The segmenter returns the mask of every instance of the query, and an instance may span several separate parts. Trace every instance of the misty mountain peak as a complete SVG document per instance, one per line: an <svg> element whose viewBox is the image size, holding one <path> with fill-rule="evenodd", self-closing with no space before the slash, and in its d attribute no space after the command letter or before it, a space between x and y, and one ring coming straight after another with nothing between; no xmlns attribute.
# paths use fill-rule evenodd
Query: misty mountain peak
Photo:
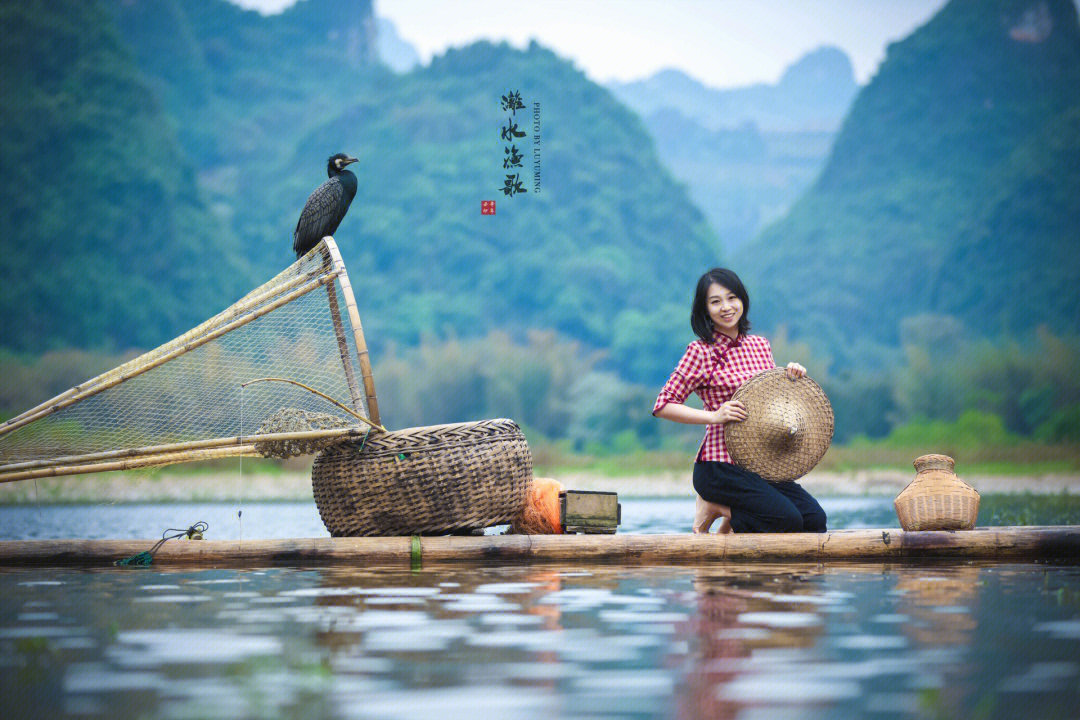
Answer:
<svg viewBox="0 0 1080 720"><path fill-rule="evenodd" d="M839 87L853 92L856 85L854 70L850 59L844 51L838 48L825 46L811 52L804 56L786 69L779 82L780 88L815 88L826 87L833 90Z"/></svg>
<svg viewBox="0 0 1080 720"><path fill-rule="evenodd" d="M858 88L850 59L843 50L833 47L822 47L802 57L787 69L777 85L761 83L737 88L719 89L710 87L679 69L669 68L656 73L648 78L627 83L611 82L607 86L623 102L645 117L665 108L675 109L713 130L731 130L750 122L764 131L833 131L838 127Z"/></svg>

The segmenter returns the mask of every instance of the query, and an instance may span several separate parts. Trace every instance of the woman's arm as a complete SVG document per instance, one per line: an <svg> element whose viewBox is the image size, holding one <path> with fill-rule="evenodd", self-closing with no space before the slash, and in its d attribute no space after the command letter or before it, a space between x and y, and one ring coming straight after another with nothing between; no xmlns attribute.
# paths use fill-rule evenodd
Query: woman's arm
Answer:
<svg viewBox="0 0 1080 720"><path fill-rule="evenodd" d="M686 405L677 403L668 403L653 413L658 417L685 424L698 424L707 425L720 424L732 421L741 421L746 419L748 415L745 407L741 401L732 400L722 404L716 411L692 408Z"/></svg>

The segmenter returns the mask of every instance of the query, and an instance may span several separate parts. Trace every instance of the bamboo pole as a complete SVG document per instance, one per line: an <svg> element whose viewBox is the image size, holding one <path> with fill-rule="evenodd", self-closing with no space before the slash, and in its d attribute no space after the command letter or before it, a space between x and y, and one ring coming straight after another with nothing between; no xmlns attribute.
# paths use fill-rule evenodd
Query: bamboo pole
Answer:
<svg viewBox="0 0 1080 720"><path fill-rule="evenodd" d="M242 388L254 383L270 381L282 382L292 384L300 387L326 400L370 426L371 428L386 432L386 428L375 424L367 418L355 411L349 408L332 397L303 383L291 379L275 377L264 377L255 379L241 384Z"/></svg>
<svg viewBox="0 0 1080 720"><path fill-rule="evenodd" d="M0 428L0 435L10 432L28 423L46 416L146 372L251 322L325 284L332 281L335 276L331 274L317 278L268 304L261 307L209 333L180 346L142 366L134 368L128 374L120 373L105 382L87 388L83 391L40 409L36 414L28 416L25 413L21 420L12 420Z"/></svg>
<svg viewBox="0 0 1080 720"><path fill-rule="evenodd" d="M355 300L344 264L335 241L330 235L322 239L332 259L348 312L350 322L352 326L358 359L367 397L368 410L372 421L377 425L381 425L380 416L368 350Z"/></svg>
<svg viewBox="0 0 1080 720"><path fill-rule="evenodd" d="M32 415L37 416L40 411L72 396L87 391L120 375L124 375L149 362L155 357L206 333L209 329L217 326L223 322L230 321L275 296L287 291L309 279L310 275L299 275L279 285L275 285L266 291L262 289L275 283L277 279L290 271L286 270L236 302L217 315L207 320L180 336L119 366L77 385L62 393L0 424L0 436L15 429L13 425Z"/></svg>
<svg viewBox="0 0 1080 720"><path fill-rule="evenodd" d="M245 567L264 567L276 565L303 567L338 564L349 565L360 560L366 565L409 569L411 541L408 537L393 538L320 538L280 540L200 541L175 540L164 543L154 558L154 566ZM158 539L146 540L100 540L10 541L0 542L0 567L36 565L41 566L112 566L115 561L148 550Z"/></svg>
<svg viewBox="0 0 1080 720"><path fill-rule="evenodd" d="M358 413L362 411L363 400L358 387L352 362L349 357L348 346L337 296L337 290L333 283L328 283L327 288L330 314L347 383L354 408ZM334 266L334 259L327 243L320 243L325 267L330 268Z"/></svg>
<svg viewBox="0 0 1080 720"><path fill-rule="evenodd" d="M987 528L958 532L935 531L907 532L898 529L834 531L826 533L780 533L705 535L548 535L526 536L507 542L512 536L487 536L471 538L434 537L421 539L425 562L476 562L583 561L662 564L666 563L739 560L882 560L930 557L991 558L1071 556L1080 561L1080 526L1043 528Z"/></svg>
<svg viewBox="0 0 1080 720"><path fill-rule="evenodd" d="M7 474L0 476L0 482L9 482L50 477L127 470L186 462L241 456L253 456L259 454L253 443L234 446L180 451L172 453L159 453L119 460L79 465L70 465L46 467Z"/></svg>
<svg viewBox="0 0 1080 720"><path fill-rule="evenodd" d="M326 285L331 318L347 383L354 409L358 414L363 411L363 400L356 379L352 363L349 357L348 347L341 316L337 295L337 291L333 282Z"/></svg>
<svg viewBox="0 0 1080 720"><path fill-rule="evenodd" d="M889 563L932 558L1006 560L1057 558L1080 564L1080 526L1051 526L1047 527L998 527L954 532L940 531L906 532L896 529L834 531L822 534L639 535L461 536L420 538L415 550L410 537L316 538L311 539L167 542L156 555L153 564L164 566L236 567L347 565L409 567L446 564L508 565L534 563L605 563L659 565L696 565L763 560L796 562L855 561ZM51 566L101 566L150 548L152 540L49 540L0 542L0 567L32 565Z"/></svg>
<svg viewBox="0 0 1080 720"><path fill-rule="evenodd" d="M365 431L358 427L318 430L260 434L210 439L124 449L36 460L0 466L0 482L9 481L8 474L13 472L46 467L72 465L94 461L137 457L232 446L243 444L283 441L305 440L338 437L360 437Z"/></svg>

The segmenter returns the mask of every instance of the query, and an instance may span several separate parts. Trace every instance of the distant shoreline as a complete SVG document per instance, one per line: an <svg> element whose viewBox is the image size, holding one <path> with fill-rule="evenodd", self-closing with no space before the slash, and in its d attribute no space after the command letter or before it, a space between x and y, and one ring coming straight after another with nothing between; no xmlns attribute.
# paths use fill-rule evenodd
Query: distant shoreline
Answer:
<svg viewBox="0 0 1080 720"><path fill-rule="evenodd" d="M307 471L263 472L237 473L204 471L196 473L116 473L39 479L0 484L0 505L21 505L93 503L265 501L313 501L310 476ZM646 475L610 476L587 472L541 472L571 489L618 492L623 497L691 497L692 491L689 472L657 472ZM895 470L859 470L846 472L813 472L799 482L812 493L819 496L894 496L913 479L914 473ZM1058 493L1080 494L1080 474L1008 475L964 475L960 477L982 494L1017 493L1053 494Z"/></svg>

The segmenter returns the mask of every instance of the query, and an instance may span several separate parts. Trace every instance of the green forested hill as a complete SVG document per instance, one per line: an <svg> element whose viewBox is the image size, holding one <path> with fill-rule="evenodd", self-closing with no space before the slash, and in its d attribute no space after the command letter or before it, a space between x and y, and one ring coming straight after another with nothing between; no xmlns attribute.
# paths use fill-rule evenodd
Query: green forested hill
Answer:
<svg viewBox="0 0 1080 720"><path fill-rule="evenodd" d="M451 51L409 74L395 75L355 49L371 22L370 3L308 0L275 17L240 11L222 0L193 4L170 0L115 4L117 19L147 73L178 121L181 143L198 164L203 189L228 216L257 275L268 276L290 261L291 233L308 192L325 179L325 157L340 150L358 156L359 193L337 235L357 291L369 339L376 348L389 341L414 346L422 334L476 336L501 328L520 339L528 328L549 328L594 347L613 348L608 363L634 378L656 381L689 337L686 318L690 285L703 268L718 261L716 239L700 213L659 162L641 121L566 61L535 45L524 51L484 42ZM503 195L505 147L499 135L509 115L500 108L501 95L516 89L528 106L514 116L527 136L516 141L524 160L519 172L525 192L512 198ZM540 192L533 186L533 147L539 147ZM534 145L533 106L540 102L540 144ZM495 217L480 216L480 201L497 200Z"/></svg>
<svg viewBox="0 0 1080 720"><path fill-rule="evenodd" d="M483 43L452 51L410 74L396 75L373 61L373 19L370 2L307 0L274 17L241 10L225 1L133 0L8 9L6 57L20 56L28 102L16 102L17 85L5 85L6 165L24 174L6 176L7 242L21 244L40 230L63 239L50 245L54 267L32 253L8 253L9 273L21 281L4 285L4 322L23 322L12 309L24 304L42 317L51 316L50 292L71 305L55 324L37 320L3 336L7 349L152 345L178 333L292 261L291 232L307 194L325 179L325 158L339 149L359 156L360 191L337 236L354 280L371 343L416 345L421 335L475 337L500 328L521 339L529 328L551 328L590 347L614 348L607 363L631 377L655 381L687 338L686 309L690 285L703 268L717 261L717 244L703 217L658 161L641 121L570 64L535 44L525 51ZM502 94L518 90L529 107L520 111L523 194L503 196ZM41 193L28 190L51 162L63 171ZM497 216L480 216L480 200L498 200ZM534 146L533 106L540 102L540 143ZM533 147L539 148L540 187L533 185ZM49 103L68 102L68 112L52 113ZM56 48L80 48L79 53L55 53ZM68 223L50 233L48 223Z"/></svg>
<svg viewBox="0 0 1080 720"><path fill-rule="evenodd" d="M1076 122L1080 101L1080 29L1072 0L1038 2L955 0L907 39L891 46L878 74L856 99L820 179L784 219L771 226L738 259L759 289L758 319L766 326L788 325L794 336L809 339L835 358L852 361L852 344L899 344L903 319L926 314L950 315L978 334L1029 333L1041 322L1061 333L1080 331L1080 287L1076 284L1080 222L1080 139Z"/></svg>
<svg viewBox="0 0 1080 720"><path fill-rule="evenodd" d="M943 262L943 268L979 268L985 283L940 281L935 300L940 307L964 309L966 324L981 333L991 334L1001 330L1018 333L1040 322L1073 333L1080 327L1080 292L1076 286L1080 273L1080 103L1063 112L1050 114L1045 123L1008 154L995 176L988 179L978 213L962 231ZM986 285L996 286L994 292L986 292Z"/></svg>
<svg viewBox="0 0 1080 720"><path fill-rule="evenodd" d="M414 344L422 332L474 335L496 327L522 338L527 328L550 328L595 347L612 348L615 365L631 376L656 376L656 364L669 365L671 358L655 359L658 346L676 354L688 333L686 315L693 281L706 265L717 262L716 243L702 216L659 163L640 120L567 62L535 44L522 53L507 46L480 43L438 57L428 67L371 89L324 126L313 131L278 175L289 179L270 203L278 231L266 243L290 231L298 208L319 177L326 151L341 147L359 156L360 191L338 233L344 257L361 291L365 322L376 337ZM517 141L526 156L519 170L526 192L509 198L501 192L506 174L500 130L510 116L500 108L501 95L516 89L528 107L516 115L528 136ZM497 216L480 216L480 200L497 200ZM535 146L533 103L540 103L540 145ZM534 186L532 147L539 147L540 186Z"/></svg>
<svg viewBox="0 0 1080 720"><path fill-rule="evenodd" d="M282 184L291 181L281 171L305 136L360 98L370 96L370 87L393 81L394 74L374 62L375 24L370 0L305 0L276 15L265 16L222 0L106 0L122 36L132 47L141 70L171 115L183 150L197 168L199 186L215 210L227 219L253 269L246 282L256 284L289 263L292 226L274 224L284 209L270 207ZM310 183L309 191L325 178L325 159L340 148L320 149L302 182ZM287 211L298 216L303 201Z"/></svg>
<svg viewBox="0 0 1080 720"><path fill-rule="evenodd" d="M306 0L277 15L266 16L242 9L224 0L106 0L116 19L117 28L136 53L139 66L174 118L183 147L198 165L210 190L230 191L239 164L265 161L267 153L281 153L328 113L361 92L361 82L378 70L374 67L375 29L370 0Z"/></svg>
<svg viewBox="0 0 1080 720"><path fill-rule="evenodd" d="M3 348L30 351L60 346L105 347L153 344L204 317L203 307L219 307L244 286L235 279L243 267L231 229L221 227L199 196L192 166L184 160L169 120L142 77L108 15L97 3L80 1L0 3L0 62L4 79L0 97L0 227L0 336Z"/></svg>
<svg viewBox="0 0 1080 720"><path fill-rule="evenodd" d="M803 360L833 399L839 440L919 427L928 418L950 423L975 410L967 428L982 438L986 427L1054 441L1080 438L1080 386L1075 379L1080 311L1076 250L1080 211L1080 31L1073 3L955 0L909 38L892 46L876 78L858 97L819 180L786 217L730 261L689 194L663 167L645 123L571 64L534 43L524 51L483 42L450 51L403 75L374 62L371 4L346 0L308 0L275 17L244 11L223 0L91 0L0 4L0 161L0 375L0 412L15 412L117 361L115 351L152 346L181 333L291 262L291 232L308 193L325 179L325 160L339 150L358 156L359 193L337 234L352 280L389 416L422 424L510 414L547 436L625 449L666 444L678 430L649 416L652 398L690 338L687 315L693 281L710 265L731 264L749 281L755 329L771 334L778 361ZM504 196L503 94L519 91L523 194ZM753 133L733 133L724 153L755 152ZM497 200L496 216L480 215L482 200ZM533 183L533 147L539 147L539 187ZM809 152L793 137L784 153ZM666 120L675 134L686 129L677 117Z"/></svg>

